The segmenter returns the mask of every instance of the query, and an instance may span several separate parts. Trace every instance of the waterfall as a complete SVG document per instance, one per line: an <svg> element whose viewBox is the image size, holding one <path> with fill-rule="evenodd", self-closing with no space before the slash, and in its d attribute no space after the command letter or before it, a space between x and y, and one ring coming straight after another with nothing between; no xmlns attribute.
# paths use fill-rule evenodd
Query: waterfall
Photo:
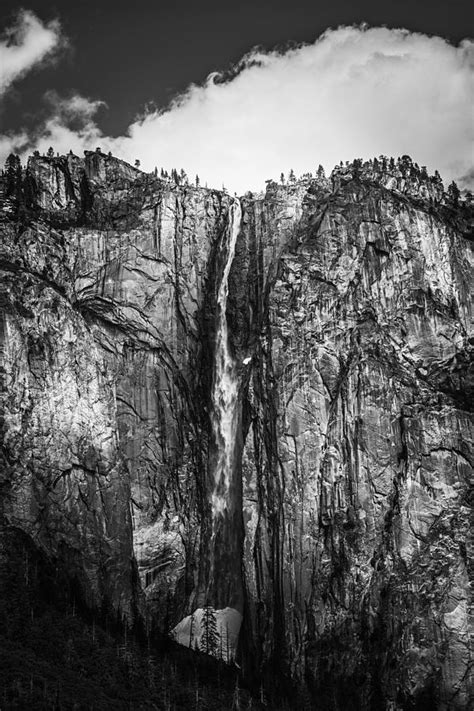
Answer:
<svg viewBox="0 0 474 711"><path fill-rule="evenodd" d="M212 531L209 554L211 565L206 584L222 575L235 575L229 569L220 567L227 551L222 548L222 541L216 547L216 533L220 527L228 528L230 524L224 519L224 513L228 508L230 487L235 459L236 439L239 416L238 392L239 388L238 371L236 364L230 353L226 313L228 294L228 279L235 253L235 248L241 221L241 203L236 199L231 205L229 211L229 225L223 249L227 248L226 260L217 296L216 337L213 380L211 394L212 402L211 423L216 451L216 456L211 473ZM241 611L227 605L219 609L207 605L193 609L193 613L182 619L171 631L172 637L180 644L203 651L227 662L235 658L242 618ZM205 629L209 619L212 623L212 630ZM235 588L241 584L241 580L235 579ZM212 645L208 644L211 631Z"/></svg>
<svg viewBox="0 0 474 711"><path fill-rule="evenodd" d="M212 390L212 411L211 420L214 437L217 447L217 460L214 471L214 490L212 496L213 513L214 517L223 513L226 507L233 462L236 436L238 401L238 380L236 366L229 349L227 318L226 313L228 293L228 279L235 252L235 248L241 221L241 206L239 200L235 199L230 207L226 262L217 297L217 322L214 375Z"/></svg>

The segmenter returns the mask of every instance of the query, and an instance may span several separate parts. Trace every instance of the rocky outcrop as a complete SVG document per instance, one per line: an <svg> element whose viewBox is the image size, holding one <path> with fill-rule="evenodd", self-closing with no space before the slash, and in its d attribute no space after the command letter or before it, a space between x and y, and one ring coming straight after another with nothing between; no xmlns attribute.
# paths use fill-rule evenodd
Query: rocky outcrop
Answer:
<svg viewBox="0 0 474 711"><path fill-rule="evenodd" d="M2 526L23 531L75 581L92 607L107 603L130 620L139 616L167 631L186 630L178 640L193 647L193 624L211 609L225 625L227 610L243 618L237 653L245 674L294 679L322 709L464 709L468 702L471 661L469 654L469 489L472 476L472 334L470 330L471 210L405 159L392 164L354 162L331 175L284 185L268 184L266 194L241 198L241 224L229 266L234 200L224 193L164 181L96 151L84 157L31 158L22 185L4 189L1 266L3 410ZM221 401L215 378L231 377L237 400L232 422L232 464L219 471L223 437L216 413ZM228 370L216 367L218 352L225 355Z"/></svg>

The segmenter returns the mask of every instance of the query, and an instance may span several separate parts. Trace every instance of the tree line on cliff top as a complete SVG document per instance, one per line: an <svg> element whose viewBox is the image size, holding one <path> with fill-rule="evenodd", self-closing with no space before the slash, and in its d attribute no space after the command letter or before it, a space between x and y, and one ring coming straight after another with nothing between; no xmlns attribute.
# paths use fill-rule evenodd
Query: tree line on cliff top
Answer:
<svg viewBox="0 0 474 711"><path fill-rule="evenodd" d="M451 181L445 193L443 182L439 173L436 169L433 175L429 175L426 166L420 166L407 155L396 158L383 156L365 161L359 158L352 161L340 162L333 170L329 178L334 184L340 177L347 176L353 178L375 180L390 177L433 187L439 195L446 195L447 202L456 206L462 198L468 205L474 201L472 191L461 191L455 181ZM5 197L13 199L21 203L28 204L34 200L34 186L27 170L22 167L20 157L12 152L7 158L2 173L2 191ZM292 168L286 176L282 171L279 181L281 185L293 185L314 180L321 182L327 181L324 167L320 164L314 173L306 172L297 177ZM184 168L179 171L174 168L169 172L163 168L159 170L155 167L151 174L155 177L178 186L187 186L192 185ZM51 146L42 157L50 160L59 157ZM193 184L200 188L201 182L197 174ZM265 183L276 185L276 181L270 179ZM39 151L34 151L34 157L41 157ZM140 161L136 159L135 168L139 169ZM96 153L103 155L98 147ZM228 192L223 184L222 191ZM113 157L109 152L108 157Z"/></svg>

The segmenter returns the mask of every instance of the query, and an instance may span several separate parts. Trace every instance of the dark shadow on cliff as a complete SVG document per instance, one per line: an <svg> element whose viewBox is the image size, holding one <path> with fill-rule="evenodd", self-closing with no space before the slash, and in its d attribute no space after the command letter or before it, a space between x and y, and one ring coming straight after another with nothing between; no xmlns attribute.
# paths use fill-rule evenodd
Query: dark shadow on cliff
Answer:
<svg viewBox="0 0 474 711"><path fill-rule="evenodd" d="M218 663L206 656L180 647L153 630L146 633L139 619L130 627L104 603L101 610L89 610L83 600L78 586L64 575L51 560L46 559L23 532L10 527L3 530L0 557L0 702L2 711L77 710L112 711L137 709L195 709L214 711L225 709L264 709L243 685L237 668Z"/></svg>

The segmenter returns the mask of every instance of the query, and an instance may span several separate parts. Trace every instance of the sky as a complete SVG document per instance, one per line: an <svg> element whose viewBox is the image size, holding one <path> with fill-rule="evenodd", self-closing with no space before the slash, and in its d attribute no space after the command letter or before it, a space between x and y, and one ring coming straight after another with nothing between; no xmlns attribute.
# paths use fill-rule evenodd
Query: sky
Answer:
<svg viewBox="0 0 474 711"><path fill-rule="evenodd" d="M3 0L0 11L0 162L13 150L24 158L35 149L78 153L99 147L133 163L138 158L143 170L183 168L192 179L197 172L202 184L237 192L262 189L267 178L278 178L281 172L314 172L320 163L329 171L341 160L407 154L430 171L439 170L446 183L454 179L463 187L474 188L473 119L473 14L465 0L435 3L426 0L389 2L332 0L325 3L303 0L242 0L238 3L183 0L179 3L112 0L32 1L23 5Z"/></svg>

